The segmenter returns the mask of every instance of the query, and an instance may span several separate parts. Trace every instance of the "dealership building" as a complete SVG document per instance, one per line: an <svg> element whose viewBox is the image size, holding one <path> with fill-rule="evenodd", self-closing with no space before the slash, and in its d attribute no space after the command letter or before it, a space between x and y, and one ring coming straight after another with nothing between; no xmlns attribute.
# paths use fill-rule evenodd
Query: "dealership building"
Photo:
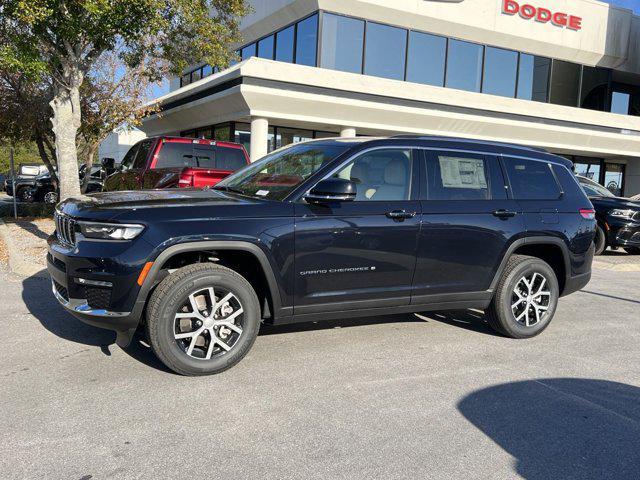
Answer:
<svg viewBox="0 0 640 480"><path fill-rule="evenodd" d="M244 142L253 161L284 145L309 139L338 136L384 136L407 133L450 136L525 144L566 156L575 162L576 171L595 179L617 194L640 194L640 17L627 10L592 0L254 0L252 13L242 21L242 44L236 46L242 61L224 70L208 65L196 65L171 81L170 93L160 98L163 113L146 118L141 129L148 135L170 134Z"/></svg>

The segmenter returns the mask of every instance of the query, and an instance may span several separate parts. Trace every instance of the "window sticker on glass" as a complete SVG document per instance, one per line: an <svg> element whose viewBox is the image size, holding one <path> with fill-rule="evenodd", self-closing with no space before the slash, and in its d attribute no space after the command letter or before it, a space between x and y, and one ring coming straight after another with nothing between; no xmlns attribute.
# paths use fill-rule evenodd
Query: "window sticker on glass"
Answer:
<svg viewBox="0 0 640 480"><path fill-rule="evenodd" d="M485 174L484 161L480 159L462 158L439 156L440 172L443 187L447 188L484 189L488 188Z"/></svg>
<svg viewBox="0 0 640 480"><path fill-rule="evenodd" d="M257 196L268 196L270 192L267 190L258 190L256 193Z"/></svg>

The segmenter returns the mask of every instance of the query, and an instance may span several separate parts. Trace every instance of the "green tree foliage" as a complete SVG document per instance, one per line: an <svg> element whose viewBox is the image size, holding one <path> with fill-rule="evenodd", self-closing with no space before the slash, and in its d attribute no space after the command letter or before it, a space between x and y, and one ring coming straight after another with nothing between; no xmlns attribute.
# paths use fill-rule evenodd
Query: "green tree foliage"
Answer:
<svg viewBox="0 0 640 480"><path fill-rule="evenodd" d="M51 120L55 137L55 148L63 197L80 193L77 175L77 154L76 137L81 124L81 86L95 63L106 52L117 50L125 63L132 68L143 66L149 79L159 79L164 67L177 74L188 65L202 61L215 65L226 66L233 56L229 46L239 40L239 20L249 11L244 0L0 0L0 68L34 78L49 78L53 89L51 105L52 113Z"/></svg>
<svg viewBox="0 0 640 480"><path fill-rule="evenodd" d="M42 163L35 142L23 142L14 146L14 160L16 171L20 164L33 163ZM9 170L9 165L10 145L4 142L0 142L0 174L7 174Z"/></svg>

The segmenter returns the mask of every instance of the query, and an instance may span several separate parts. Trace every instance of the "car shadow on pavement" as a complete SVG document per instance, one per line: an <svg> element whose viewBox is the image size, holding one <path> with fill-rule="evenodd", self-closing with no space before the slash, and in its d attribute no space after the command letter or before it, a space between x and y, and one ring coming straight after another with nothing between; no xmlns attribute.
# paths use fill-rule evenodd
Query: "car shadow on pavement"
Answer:
<svg viewBox="0 0 640 480"><path fill-rule="evenodd" d="M54 297L51 290L51 282L44 270L23 280L22 298L28 310L48 331L61 338L76 343L97 347L106 355L110 356L113 348L120 348L115 345L115 332L87 325L74 317L63 308ZM136 360L146 365L159 370L171 373L157 358L146 343L142 335L137 333L130 346L122 350Z"/></svg>
<svg viewBox="0 0 640 480"><path fill-rule="evenodd" d="M457 406L462 415L516 460L514 467L517 474L527 480L570 479L610 479L637 478L640 471L640 387L604 380L569 378L552 378L502 384L478 390L464 397Z"/></svg>

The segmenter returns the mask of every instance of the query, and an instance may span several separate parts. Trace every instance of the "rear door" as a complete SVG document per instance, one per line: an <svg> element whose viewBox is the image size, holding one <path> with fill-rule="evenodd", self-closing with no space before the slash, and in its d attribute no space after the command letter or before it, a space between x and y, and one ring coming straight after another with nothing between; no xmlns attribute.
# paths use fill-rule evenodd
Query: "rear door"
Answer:
<svg viewBox="0 0 640 480"><path fill-rule="evenodd" d="M492 155L451 150L423 150L425 164L421 200L422 217L412 303L421 304L439 301L446 301L446 297L433 297L440 295L474 293L482 296L489 286L512 237L523 231L524 221L514 200L507 198L504 176L497 158ZM468 300L478 299L467 295Z"/></svg>
<svg viewBox="0 0 640 480"><path fill-rule="evenodd" d="M526 229L529 235L556 233L559 226L562 204L561 199L563 194L562 189L552 169L552 164L542 160L518 158L505 156L502 160L510 185L510 189L519 206L524 218ZM577 218L577 209L569 213Z"/></svg>

